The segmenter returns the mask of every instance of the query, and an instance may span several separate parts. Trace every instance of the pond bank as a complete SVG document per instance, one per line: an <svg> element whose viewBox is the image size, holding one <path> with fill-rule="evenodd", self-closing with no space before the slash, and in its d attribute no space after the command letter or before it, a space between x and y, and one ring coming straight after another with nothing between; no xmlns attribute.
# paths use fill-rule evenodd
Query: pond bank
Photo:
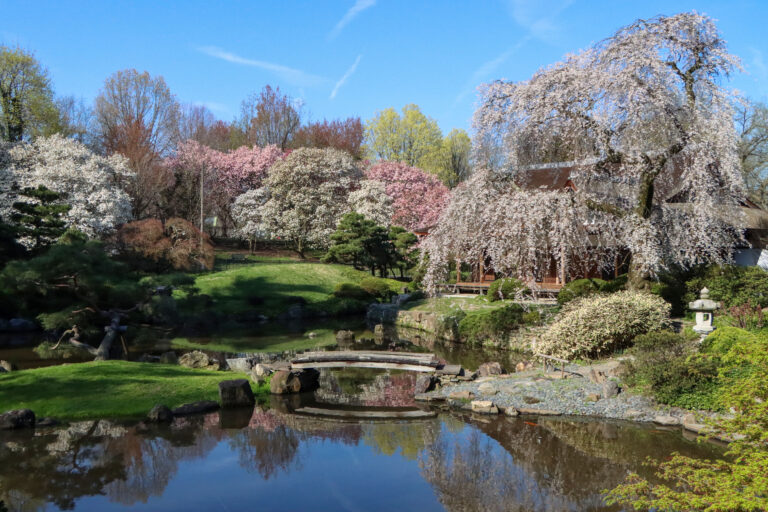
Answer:
<svg viewBox="0 0 768 512"><path fill-rule="evenodd" d="M490 375L469 380L443 378L441 384L436 390L418 395L416 400L432 403L445 403L449 408L467 410L484 413L500 413L512 416L523 414L578 416L648 422L669 426L681 425L694 432L705 432L707 427L690 411L658 404L649 397L625 391L619 378L622 368L621 361L610 361L591 366L567 365L564 372L546 372L542 370L528 370L511 374ZM700 412L698 416L712 417L710 413Z"/></svg>

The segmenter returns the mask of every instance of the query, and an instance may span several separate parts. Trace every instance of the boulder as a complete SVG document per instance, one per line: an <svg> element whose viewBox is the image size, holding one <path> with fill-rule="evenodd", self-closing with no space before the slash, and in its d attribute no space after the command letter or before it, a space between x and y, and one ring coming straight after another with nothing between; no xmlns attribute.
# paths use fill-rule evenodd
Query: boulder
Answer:
<svg viewBox="0 0 768 512"><path fill-rule="evenodd" d="M503 408L503 412L504 414L509 417L517 417L519 414L518 410L514 407L511 406Z"/></svg>
<svg viewBox="0 0 768 512"><path fill-rule="evenodd" d="M653 422L659 425L666 426L675 426L680 425L680 419L670 415L659 415L654 417Z"/></svg>
<svg viewBox="0 0 768 512"><path fill-rule="evenodd" d="M229 368L233 371L241 372L246 373L250 372L252 368L252 360L248 358L230 358L225 360Z"/></svg>
<svg viewBox="0 0 768 512"><path fill-rule="evenodd" d="M205 353L197 350L183 354L177 362L182 366L190 368L218 370L220 366L218 362L212 359Z"/></svg>
<svg viewBox="0 0 768 512"><path fill-rule="evenodd" d="M272 373L272 369L268 365L257 363L252 369L252 374L259 377L266 377Z"/></svg>
<svg viewBox="0 0 768 512"><path fill-rule="evenodd" d="M12 430L26 428L35 428L35 416L34 412L28 409L22 409L20 410L13 410L0 414L0 430Z"/></svg>
<svg viewBox="0 0 768 512"><path fill-rule="evenodd" d="M498 391L492 384L485 382L487 383L482 383L478 388L479 391L482 395L487 396L492 396L498 393Z"/></svg>
<svg viewBox="0 0 768 512"><path fill-rule="evenodd" d="M212 412L217 410L221 407L217 402L208 400L207 400L185 404L176 408L172 411L175 416L182 416Z"/></svg>
<svg viewBox="0 0 768 512"><path fill-rule="evenodd" d="M527 408L518 408L518 413L522 415L542 415L557 416L562 414L561 412L552 410L545 409Z"/></svg>
<svg viewBox="0 0 768 512"><path fill-rule="evenodd" d="M683 428L692 432L697 433L708 433L712 430L709 426L702 423L699 423L694 414L689 413L682 417L682 422Z"/></svg>
<svg viewBox="0 0 768 512"><path fill-rule="evenodd" d="M534 364L532 362L528 361L522 361L516 364L515 371L518 372L522 372L531 370L534 368Z"/></svg>
<svg viewBox="0 0 768 512"><path fill-rule="evenodd" d="M598 384L603 384L607 379L605 374L601 371L595 370L594 368L590 368L588 375L588 379L593 383Z"/></svg>
<svg viewBox="0 0 768 512"><path fill-rule="evenodd" d="M174 415L173 411L165 405L161 404L156 404L149 412L147 415L147 421L154 423L168 423L172 421Z"/></svg>
<svg viewBox="0 0 768 512"><path fill-rule="evenodd" d="M602 398L607 399L612 398L617 396L619 392L619 386L615 381L611 380L606 380L602 385Z"/></svg>
<svg viewBox="0 0 768 512"><path fill-rule="evenodd" d="M355 340L355 336L353 331L347 330L341 330L336 333L336 340L339 345L349 346L349 345L353 344Z"/></svg>
<svg viewBox="0 0 768 512"><path fill-rule="evenodd" d="M159 362L163 364L178 364L178 357L174 351L169 351L160 355Z"/></svg>
<svg viewBox="0 0 768 512"><path fill-rule="evenodd" d="M414 387L414 394L420 394L425 393L434 389L435 382L435 378L431 375L424 374L420 374L416 379Z"/></svg>
<svg viewBox="0 0 768 512"><path fill-rule="evenodd" d="M494 403L490 401L480 400L475 400L470 403L472 412L483 414L498 414L499 412L498 408Z"/></svg>
<svg viewBox="0 0 768 512"><path fill-rule="evenodd" d="M8 323L8 329L12 331L32 331L37 330L37 325L32 321L27 319L21 318L11 318Z"/></svg>
<svg viewBox="0 0 768 512"><path fill-rule="evenodd" d="M439 375L459 376L465 374L464 370L461 365L455 365L445 364L435 372Z"/></svg>
<svg viewBox="0 0 768 512"><path fill-rule="evenodd" d="M504 372L499 362L488 362L480 365L478 369L478 373L480 377L486 377L496 375L500 375Z"/></svg>
<svg viewBox="0 0 768 512"><path fill-rule="evenodd" d="M270 383L270 392L273 394L285 394L312 391L318 388L319 382L319 371L312 369L306 369L298 371L292 371L282 370L275 372L272 376Z"/></svg>
<svg viewBox="0 0 768 512"><path fill-rule="evenodd" d="M0 373L5 372L10 372L16 370L16 366L9 362L4 360L0 360Z"/></svg>
<svg viewBox="0 0 768 512"><path fill-rule="evenodd" d="M219 395L222 408L246 407L255 405L255 399L249 381L245 379L235 379L223 381L219 383Z"/></svg>
<svg viewBox="0 0 768 512"><path fill-rule="evenodd" d="M599 394L595 393L591 393L587 395L586 399L591 402L595 402L599 401L601 397Z"/></svg>
<svg viewBox="0 0 768 512"><path fill-rule="evenodd" d="M456 391L449 394L448 398L455 400L470 400L474 399L475 395L470 391Z"/></svg>
<svg viewBox="0 0 768 512"><path fill-rule="evenodd" d="M261 386L265 383L267 379L267 375L259 375L254 372L256 371L252 371L250 374L250 378L252 382L254 382L257 386Z"/></svg>

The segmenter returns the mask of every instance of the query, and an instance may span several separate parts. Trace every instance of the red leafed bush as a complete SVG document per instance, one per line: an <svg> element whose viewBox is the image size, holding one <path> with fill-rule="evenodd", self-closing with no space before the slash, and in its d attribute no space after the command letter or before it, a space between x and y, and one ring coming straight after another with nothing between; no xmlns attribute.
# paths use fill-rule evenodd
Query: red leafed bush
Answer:
<svg viewBox="0 0 768 512"><path fill-rule="evenodd" d="M172 218L163 223L160 219L148 219L127 223L120 227L117 233L117 245L122 256L130 259L131 264L141 267L146 270L164 271L172 269L181 270L197 270L203 267L209 270L214 265L214 252L208 235L204 234L201 250L201 233L194 225L184 219Z"/></svg>

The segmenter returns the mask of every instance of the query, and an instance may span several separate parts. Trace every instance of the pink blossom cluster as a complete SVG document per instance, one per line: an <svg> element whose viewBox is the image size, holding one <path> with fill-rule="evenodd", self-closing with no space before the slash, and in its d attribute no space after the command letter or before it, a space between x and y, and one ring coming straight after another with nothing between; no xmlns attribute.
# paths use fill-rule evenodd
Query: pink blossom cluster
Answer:
<svg viewBox="0 0 768 512"><path fill-rule="evenodd" d="M379 181L385 184L387 194L392 198L394 211L392 223L396 225L400 225L410 230L416 230L430 227L436 223L449 198L449 190L438 178L419 169L399 162L382 162L372 166L366 173L367 179Z"/></svg>

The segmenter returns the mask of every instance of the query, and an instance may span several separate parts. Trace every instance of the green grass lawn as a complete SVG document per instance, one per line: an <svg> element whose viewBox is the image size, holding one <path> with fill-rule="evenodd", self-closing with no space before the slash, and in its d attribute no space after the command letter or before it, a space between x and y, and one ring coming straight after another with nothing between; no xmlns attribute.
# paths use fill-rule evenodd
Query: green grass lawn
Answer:
<svg viewBox="0 0 768 512"><path fill-rule="evenodd" d="M370 277L370 273L356 270L349 266L317 263L301 262L279 258L274 259L262 258L251 264L238 264L229 269L199 275L196 279L195 285L201 293L211 296L214 301L214 309L225 314L237 313L255 309L268 316L273 316L285 311L294 301L304 300L309 308L327 309L333 314L334 301L333 292L336 285L343 282L359 283L363 278ZM387 280L393 291L402 287L402 283L394 280Z"/></svg>
<svg viewBox="0 0 768 512"><path fill-rule="evenodd" d="M173 338L170 342L173 349L195 349L222 352L236 353L245 352L279 352L291 350L306 350L336 345L335 331L331 329L312 329L318 336L311 338L301 333L286 332L256 336L247 332L235 332L209 338L179 337Z"/></svg>
<svg viewBox="0 0 768 512"><path fill-rule="evenodd" d="M202 400L218 400L218 383L224 380L247 377L235 372L218 372L206 370L196 370L178 366L120 361L106 361L62 365L0 374L0 412L25 408L33 410L38 418L48 416L63 420L99 418L130 418L142 417L156 404L161 403L173 408L186 403ZM257 389L252 383L255 395L266 395L269 389L266 385Z"/></svg>
<svg viewBox="0 0 768 512"><path fill-rule="evenodd" d="M491 310L501 308L514 302L509 300L501 301L490 301L483 295L469 297L435 297L407 303L403 309L418 311L423 311L432 312L440 314L447 314L454 313L459 310L465 311L480 310Z"/></svg>

